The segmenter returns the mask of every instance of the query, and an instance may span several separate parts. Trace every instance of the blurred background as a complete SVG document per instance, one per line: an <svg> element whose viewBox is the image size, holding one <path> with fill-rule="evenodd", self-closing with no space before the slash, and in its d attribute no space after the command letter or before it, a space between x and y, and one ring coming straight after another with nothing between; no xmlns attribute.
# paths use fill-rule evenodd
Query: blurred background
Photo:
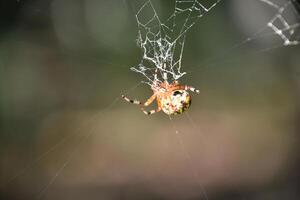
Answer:
<svg viewBox="0 0 300 200"><path fill-rule="evenodd" d="M138 0L8 0L0 2L0 173L0 198L9 200L20 199L108 199L205 199L205 192L209 200L255 200L300 199L299 184L299 124L300 116L299 93L300 85L299 46L282 47L283 42L276 36L254 37L256 31L265 26L274 14L274 10L255 0L248 1L230 0L223 1L196 24L188 33L183 60L184 70L188 72L181 82L201 89L201 95L193 95L193 104L189 112L171 119L162 113L146 117L137 106L128 104L119 98L124 93L130 97L145 100L152 94L148 85L140 84L142 77L128 69L138 64L142 54L136 43L137 29L135 14L144 1ZM173 9L174 1L153 0L156 10L163 16ZM295 12L291 12L290 20L297 20ZM253 39L248 42L240 43L249 37ZM275 4L287 1L274 0ZM295 0L296 10L300 8ZM204 1L209 4L215 1Z"/></svg>

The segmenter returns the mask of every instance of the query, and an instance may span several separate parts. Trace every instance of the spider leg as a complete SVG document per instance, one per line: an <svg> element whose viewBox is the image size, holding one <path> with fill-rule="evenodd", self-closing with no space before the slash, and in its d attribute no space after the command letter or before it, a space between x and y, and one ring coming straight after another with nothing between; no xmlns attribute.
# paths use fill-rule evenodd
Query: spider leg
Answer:
<svg viewBox="0 0 300 200"><path fill-rule="evenodd" d="M180 86L180 89L184 90L188 90L192 92L194 92L198 94L200 93L200 90L197 89L191 86L184 85L186 86Z"/></svg>
<svg viewBox="0 0 300 200"><path fill-rule="evenodd" d="M200 90L197 89L191 86L186 86L186 90L191 90L189 91L194 92L198 94L200 93Z"/></svg>
<svg viewBox="0 0 300 200"><path fill-rule="evenodd" d="M124 95L122 95L122 98L126 101L130 103L138 105L142 105L142 103L140 101L136 100L132 100L127 97Z"/></svg>
<svg viewBox="0 0 300 200"><path fill-rule="evenodd" d="M153 94L143 105L144 107L145 105L145 107L150 105L152 102L153 104L153 102L157 96L155 95L157 94Z"/></svg>
<svg viewBox="0 0 300 200"><path fill-rule="evenodd" d="M154 94L144 103L143 103L140 101L136 100L132 100L127 97L124 95L122 95L122 98L126 101L133 104L140 105L145 107L150 105L155 99L156 98L156 94Z"/></svg>
<svg viewBox="0 0 300 200"><path fill-rule="evenodd" d="M144 110L143 106L142 108L141 108L144 113L144 114L149 115L151 115L161 111L161 107L159 107L155 110L152 110L148 111Z"/></svg>
<svg viewBox="0 0 300 200"><path fill-rule="evenodd" d="M159 107L155 110L153 110L147 111L143 108L149 106L155 99L156 98L156 94L154 94L144 103L143 103L137 100L132 100L127 97L124 95L122 95L122 98L126 101L133 104L140 105L141 105L141 109L146 115L150 115L158 112L161 110L161 107Z"/></svg>

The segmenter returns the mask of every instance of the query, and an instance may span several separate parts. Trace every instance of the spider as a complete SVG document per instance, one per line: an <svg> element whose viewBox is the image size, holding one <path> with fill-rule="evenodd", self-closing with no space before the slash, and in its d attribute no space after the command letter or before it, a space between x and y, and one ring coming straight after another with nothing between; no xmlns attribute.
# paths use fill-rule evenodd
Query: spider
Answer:
<svg viewBox="0 0 300 200"><path fill-rule="evenodd" d="M155 81L150 88L153 90L153 95L144 103L137 100L132 100L122 94L122 98L126 101L130 103L140 105L142 110L146 115L150 115L162 111L168 115L174 115L181 114L189 108L191 104L191 97L188 91L196 92L199 95L200 91L191 86L184 85L180 85L178 81L175 81L170 84L167 81L159 83ZM146 111L144 108L152 104L155 99L156 99L158 107L154 110Z"/></svg>

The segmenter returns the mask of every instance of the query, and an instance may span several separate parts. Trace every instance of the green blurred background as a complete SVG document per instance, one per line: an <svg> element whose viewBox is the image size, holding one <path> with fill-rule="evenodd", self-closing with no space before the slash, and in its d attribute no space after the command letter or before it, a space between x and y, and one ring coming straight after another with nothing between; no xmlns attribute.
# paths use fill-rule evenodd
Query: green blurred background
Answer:
<svg viewBox="0 0 300 200"><path fill-rule="evenodd" d="M200 20L188 34L183 60L183 69L189 73L181 80L183 84L193 85L201 90L201 94L193 96L193 104L189 112L171 119L162 113L146 117L139 108L122 101L119 96L124 93L130 97L144 100L152 94L148 85L139 84L143 77L129 70L141 60L141 51L136 45L137 27L134 15L144 1L122 0L8 0L0 2L0 146L0 195L1 199L157 199L204 199L203 185L209 200L255 200L300 199L299 186L299 89L300 84L299 73L299 46L271 48L283 44L276 36L260 37L237 48L233 48L268 22L273 13L256 1L225 0ZM173 9L174 1L152 0L158 12L164 15Z"/></svg>

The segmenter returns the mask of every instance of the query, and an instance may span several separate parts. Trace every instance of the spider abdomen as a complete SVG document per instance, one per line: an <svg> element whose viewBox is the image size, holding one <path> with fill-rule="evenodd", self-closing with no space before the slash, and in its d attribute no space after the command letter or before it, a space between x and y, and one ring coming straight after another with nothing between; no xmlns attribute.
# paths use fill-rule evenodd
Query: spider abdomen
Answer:
<svg viewBox="0 0 300 200"><path fill-rule="evenodd" d="M168 95L164 95L159 98L160 102L160 105L164 113L171 115L181 114L189 108L191 104L191 97L189 93L185 90L176 90L174 91Z"/></svg>

